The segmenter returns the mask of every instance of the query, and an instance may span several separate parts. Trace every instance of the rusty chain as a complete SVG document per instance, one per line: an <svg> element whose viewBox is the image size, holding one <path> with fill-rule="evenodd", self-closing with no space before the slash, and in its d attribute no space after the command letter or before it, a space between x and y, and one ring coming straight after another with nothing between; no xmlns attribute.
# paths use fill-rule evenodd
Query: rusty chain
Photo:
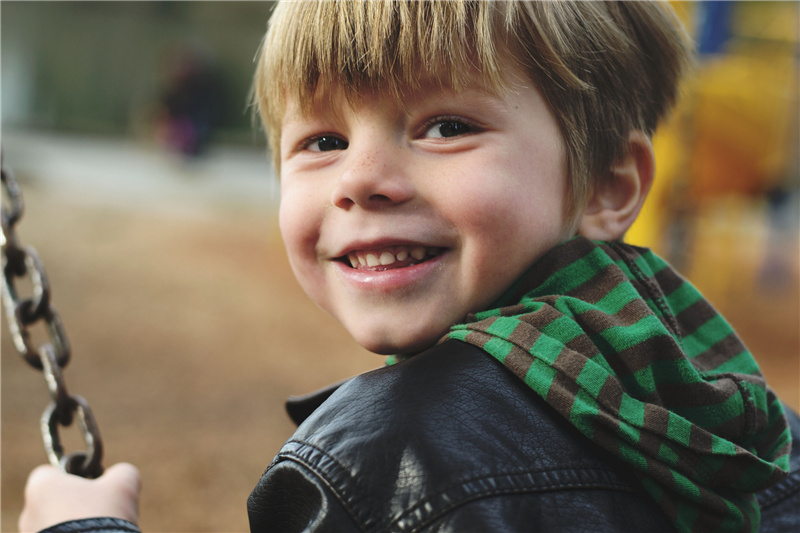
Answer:
<svg viewBox="0 0 800 533"><path fill-rule="evenodd" d="M4 194L0 216L2 227L0 242L2 250L3 281L2 300L10 332L17 351L28 364L42 371L52 400L42 415L40 426L49 462L69 473L88 478L96 478L104 472L101 464L103 449L97 426L89 405L84 398L68 393L62 374L62 369L70 360L70 346L60 317L51 300L51 291L45 270L35 248L20 244L15 228L25 210L21 191L11 171L1 164L2 168L2 187ZM61 442L59 428L70 426L77 417L86 450L65 454ZM43 321L51 342L45 342L37 348L32 341L29 327ZM32 285L32 296L20 297L15 280L27 277Z"/></svg>

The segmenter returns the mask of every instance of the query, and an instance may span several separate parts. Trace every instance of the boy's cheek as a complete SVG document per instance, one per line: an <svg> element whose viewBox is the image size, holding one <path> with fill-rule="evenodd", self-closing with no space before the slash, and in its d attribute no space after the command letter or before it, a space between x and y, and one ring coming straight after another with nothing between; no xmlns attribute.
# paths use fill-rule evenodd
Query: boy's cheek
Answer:
<svg viewBox="0 0 800 533"><path fill-rule="evenodd" d="M319 267L316 251L317 230L311 212L305 210L293 203L282 201L279 210L279 227L288 259L296 278L303 288L312 298L315 289L312 282L315 278L316 271Z"/></svg>
<svg viewBox="0 0 800 533"><path fill-rule="evenodd" d="M309 195L305 195L296 187L282 187L281 194L281 200L279 208L279 226L284 243L289 253L296 253L301 249L309 246L313 249L319 230L319 214L312 209L313 203Z"/></svg>

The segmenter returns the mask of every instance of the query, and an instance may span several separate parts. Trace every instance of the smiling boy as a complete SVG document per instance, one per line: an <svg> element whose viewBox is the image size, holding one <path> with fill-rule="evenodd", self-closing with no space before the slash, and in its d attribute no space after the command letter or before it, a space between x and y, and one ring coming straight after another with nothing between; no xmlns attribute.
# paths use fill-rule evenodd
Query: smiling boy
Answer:
<svg viewBox="0 0 800 533"><path fill-rule="evenodd" d="M689 284L650 252L620 242L644 202L655 172L650 136L674 100L689 55L681 27L665 4L646 2L563 2L326 2L281 4L273 14L256 76L256 97L281 179L280 226L292 267L307 295L338 319L360 344L395 363L288 406L301 426L267 469L247 502L252 531L782 531L798 526L799 455L790 455L792 437L780 403L766 386L753 359L727 324ZM28 516L41 509L46 484L65 478L50 470L29 483ZM796 440L798 417L789 413ZM130 502L130 494L111 498Z"/></svg>
<svg viewBox="0 0 800 533"><path fill-rule="evenodd" d="M339 105L318 104L308 116L291 103L283 119L280 150L282 191L280 223L290 260L298 280L312 299L338 319L361 345L377 354L414 353L434 344L450 326L471 312L485 309L543 253L574 234L574 224L566 214L567 174L565 151L557 124L537 90L515 72L515 91L499 95L477 87L457 92L437 86L434 81L421 81L421 88L404 94L402 105L379 95L359 94L359 101L350 106L343 94L330 95ZM481 79L476 72L467 82L477 86Z"/></svg>

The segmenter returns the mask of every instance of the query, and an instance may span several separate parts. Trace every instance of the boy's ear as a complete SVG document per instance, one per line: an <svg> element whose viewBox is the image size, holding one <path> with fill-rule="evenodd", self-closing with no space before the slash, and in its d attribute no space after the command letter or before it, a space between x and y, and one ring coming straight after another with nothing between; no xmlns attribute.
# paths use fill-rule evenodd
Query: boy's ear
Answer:
<svg viewBox="0 0 800 533"><path fill-rule="evenodd" d="M645 133L640 131L634 131L629 135L627 152L611 167L607 179L599 180L593 189L583 214L578 231L579 234L592 240L611 241L621 239L637 217L652 184L655 168L655 159L651 141Z"/></svg>

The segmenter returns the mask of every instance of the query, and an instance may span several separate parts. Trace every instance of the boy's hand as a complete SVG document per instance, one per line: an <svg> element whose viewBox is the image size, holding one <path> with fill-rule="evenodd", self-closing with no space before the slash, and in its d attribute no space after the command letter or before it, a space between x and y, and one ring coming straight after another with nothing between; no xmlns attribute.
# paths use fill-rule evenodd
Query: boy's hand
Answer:
<svg viewBox="0 0 800 533"><path fill-rule="evenodd" d="M125 463L119 463L108 468L104 474L95 480L90 480L66 473L59 469L48 465L39 466L30 473L25 490L25 505L19 520L19 528L21 532L34 532L65 521L85 518L102 517L122 518L134 523L138 522L138 501L140 489L140 475L135 466Z"/></svg>

